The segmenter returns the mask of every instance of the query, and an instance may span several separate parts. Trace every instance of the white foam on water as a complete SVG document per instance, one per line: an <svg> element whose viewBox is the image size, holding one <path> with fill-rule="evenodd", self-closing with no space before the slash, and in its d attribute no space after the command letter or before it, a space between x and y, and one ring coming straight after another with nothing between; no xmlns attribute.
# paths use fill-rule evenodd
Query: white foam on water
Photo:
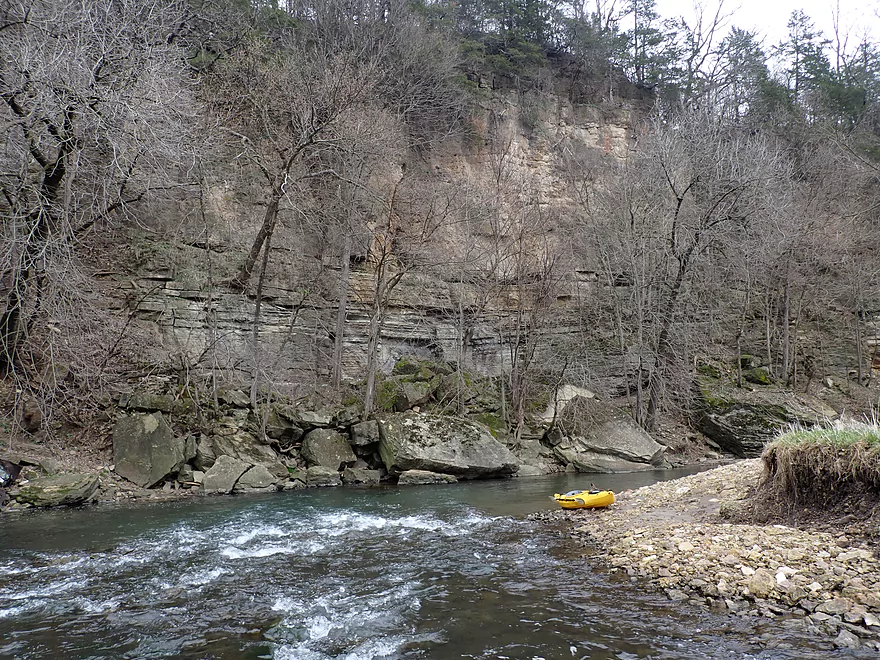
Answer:
<svg viewBox="0 0 880 660"><path fill-rule="evenodd" d="M20 592L0 591L0 598L13 601L24 600L34 600L56 596L69 591L75 587L84 585L86 583L80 578L67 577L68 578L51 583L43 587Z"/></svg>
<svg viewBox="0 0 880 660"><path fill-rule="evenodd" d="M10 576L22 574L33 573L40 569L32 566L25 566L19 567L13 562L0 563L0 576Z"/></svg>
<svg viewBox="0 0 880 660"><path fill-rule="evenodd" d="M74 599L73 603L86 613L98 613L115 610L122 601L118 598L112 598L102 601L98 601L85 597L79 597Z"/></svg>
<svg viewBox="0 0 880 660"><path fill-rule="evenodd" d="M308 648L307 643L291 644L283 644L275 649L273 655L274 660L327 660L332 657L341 660L375 660L394 657L408 640L406 637L398 636L369 639L357 645L351 650L342 655L332 656Z"/></svg>
<svg viewBox="0 0 880 660"><path fill-rule="evenodd" d="M224 574L228 574L232 572L222 567L218 567L213 569L207 569L190 573L186 573L181 576L179 580L180 584L186 586L202 586L212 582Z"/></svg>
<svg viewBox="0 0 880 660"><path fill-rule="evenodd" d="M290 542L283 544L279 544L259 546L251 548L242 548L231 546L221 549L220 554L226 558L234 560L252 558L260 558L267 557L279 554L293 554L303 556L317 553L324 549L326 545L314 540L309 540L301 542Z"/></svg>
<svg viewBox="0 0 880 660"><path fill-rule="evenodd" d="M418 583L401 581L385 590L377 593L362 595L349 592L344 586L331 593L325 593L311 599L301 599L284 596L277 597L272 609L287 614L280 625L306 633L307 638L295 645L284 645L279 648L280 658L309 657L296 654L303 650L309 650L311 645L332 637L333 641L349 640L353 653L378 640L389 643L383 632L390 624L392 628L400 628L405 610L419 610L421 605L420 600L412 595ZM342 656L354 658L382 657L385 652L394 652L400 644L396 642L380 654Z"/></svg>
<svg viewBox="0 0 880 660"><path fill-rule="evenodd" d="M340 536L355 531L364 531L382 529L388 525L388 520L381 516L340 511L321 515L315 522L315 527L323 534L333 537Z"/></svg>
<svg viewBox="0 0 880 660"><path fill-rule="evenodd" d="M326 654L311 650L301 645L287 645L285 644L275 649L273 655L274 660L326 660L329 658Z"/></svg>
<svg viewBox="0 0 880 660"><path fill-rule="evenodd" d="M430 515L414 514L392 518L371 514L356 513L343 511L329 513L319 516L314 525L316 531L331 537L337 537L356 532L391 529L399 533L413 530L439 533L445 536L457 536L468 533L493 521L495 519L471 513L466 516L450 522Z"/></svg>
<svg viewBox="0 0 880 660"><path fill-rule="evenodd" d="M379 658L386 658L396 654L399 649L406 643L407 639L399 636L394 637L376 638L368 640L342 657L346 660L371 660Z"/></svg>
<svg viewBox="0 0 880 660"><path fill-rule="evenodd" d="M10 617L16 616L31 609L33 609L34 605L22 605L18 606L0 609L0 619Z"/></svg>
<svg viewBox="0 0 880 660"><path fill-rule="evenodd" d="M263 537L285 537L291 534L275 526L261 526L238 535L228 543L240 546L245 545L258 538Z"/></svg>

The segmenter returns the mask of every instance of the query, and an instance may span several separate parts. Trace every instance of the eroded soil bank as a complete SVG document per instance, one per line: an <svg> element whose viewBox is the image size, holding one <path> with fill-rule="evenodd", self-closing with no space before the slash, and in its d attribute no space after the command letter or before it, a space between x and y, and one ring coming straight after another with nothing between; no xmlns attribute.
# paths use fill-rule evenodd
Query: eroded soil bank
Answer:
<svg viewBox="0 0 880 660"><path fill-rule="evenodd" d="M771 516L761 500L767 497L759 487L762 471L760 459L742 461L672 481L662 482L619 494L615 504L604 510L555 511L535 516L549 521L569 520L572 534L583 541L612 572L626 572L634 582L647 580L649 586L663 591L672 600L696 603L713 608L726 608L735 616L780 618L784 627L802 627L839 648L880 648L880 562L876 553L877 516L845 513L852 503L829 515L813 514L788 509L784 521L778 511Z"/></svg>

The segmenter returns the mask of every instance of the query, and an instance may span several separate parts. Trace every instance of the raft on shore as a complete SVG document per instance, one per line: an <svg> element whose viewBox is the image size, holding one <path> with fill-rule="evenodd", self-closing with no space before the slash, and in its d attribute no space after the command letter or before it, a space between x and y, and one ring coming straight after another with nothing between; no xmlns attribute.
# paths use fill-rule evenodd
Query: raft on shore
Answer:
<svg viewBox="0 0 880 660"><path fill-rule="evenodd" d="M612 491L605 490L601 491L597 490L574 490L564 494L554 494L553 498L563 509L594 508L604 508L615 502L615 497Z"/></svg>

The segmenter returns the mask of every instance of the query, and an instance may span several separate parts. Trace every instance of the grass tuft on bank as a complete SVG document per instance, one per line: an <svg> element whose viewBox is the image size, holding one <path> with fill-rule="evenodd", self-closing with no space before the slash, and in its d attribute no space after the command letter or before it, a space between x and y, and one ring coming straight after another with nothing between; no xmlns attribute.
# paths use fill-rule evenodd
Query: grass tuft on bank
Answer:
<svg viewBox="0 0 880 660"><path fill-rule="evenodd" d="M796 502L826 505L843 496L862 494L880 496L880 426L852 423L812 429L794 429L782 435L766 447L762 455L764 467L764 484L783 496Z"/></svg>

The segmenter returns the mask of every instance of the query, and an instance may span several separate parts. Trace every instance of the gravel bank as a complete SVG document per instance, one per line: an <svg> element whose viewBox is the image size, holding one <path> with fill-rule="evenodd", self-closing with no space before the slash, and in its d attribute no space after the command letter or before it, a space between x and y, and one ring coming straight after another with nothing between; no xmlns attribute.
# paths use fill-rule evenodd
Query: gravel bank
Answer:
<svg viewBox="0 0 880 660"><path fill-rule="evenodd" d="M706 472L621 493L613 506L605 510L555 511L535 516L547 520L570 520L573 535L595 548L597 558L615 572L625 572L634 581L646 580L674 601L690 601L714 608L725 608L736 616L785 617L785 626L804 626L809 633L826 638L837 648L880 649L880 562L866 540L841 533L790 528L783 525L732 524L724 521L727 513L742 509L750 489L760 481L761 463L756 459L729 464Z"/></svg>

